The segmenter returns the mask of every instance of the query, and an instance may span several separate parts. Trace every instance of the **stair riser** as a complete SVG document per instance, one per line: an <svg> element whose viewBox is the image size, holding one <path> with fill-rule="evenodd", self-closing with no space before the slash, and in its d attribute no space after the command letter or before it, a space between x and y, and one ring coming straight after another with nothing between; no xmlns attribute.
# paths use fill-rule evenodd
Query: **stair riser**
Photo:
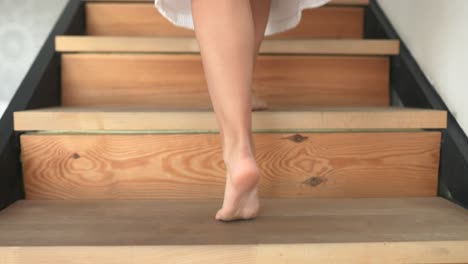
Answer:
<svg viewBox="0 0 468 264"><path fill-rule="evenodd" d="M225 166L221 157L219 134L186 134L182 135L160 134L54 135L22 134L21 142L26 199L163 199L222 198L225 184ZM286 133L254 133L258 163L262 171L260 193L261 197L278 198L315 197L331 198L425 196L436 196L441 132L357 132L353 133L301 133L302 138Z"/></svg>
<svg viewBox="0 0 468 264"><path fill-rule="evenodd" d="M92 35L125 36L175 36L179 37L194 36L194 31L173 25L158 12L153 3L86 3L86 20L87 34ZM316 9L307 9L303 11L302 18L298 26L288 31L267 38L362 38L364 26L364 9L361 7L323 7Z"/></svg>
<svg viewBox="0 0 468 264"><path fill-rule="evenodd" d="M125 106L155 106L212 107L207 87L200 55L123 54L62 54L62 105L68 106L118 105ZM283 107L303 105L312 106L389 106L389 57L329 56L258 56L253 85L256 94L267 101L271 107Z"/></svg>

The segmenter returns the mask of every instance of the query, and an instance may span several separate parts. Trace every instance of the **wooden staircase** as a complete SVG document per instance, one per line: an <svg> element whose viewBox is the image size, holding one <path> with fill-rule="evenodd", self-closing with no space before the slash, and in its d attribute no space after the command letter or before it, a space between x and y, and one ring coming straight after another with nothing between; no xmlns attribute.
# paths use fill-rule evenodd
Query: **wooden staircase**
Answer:
<svg viewBox="0 0 468 264"><path fill-rule="evenodd" d="M262 213L256 220L225 223L214 221L214 213L221 206L225 181L225 172L218 129L205 81L198 47L193 31L175 27L159 15L151 1L87 1L84 10L87 36L56 36L56 51L61 53L61 105L14 112L14 129L20 132L21 158L26 199L17 202L0 212L0 264L38 263L250 263L468 263L468 210L437 196L441 139L441 131L447 128L447 111L393 106L390 102L390 57L399 53L398 40L365 39L363 35L365 0L337 0L324 7L304 11L300 25L290 31L268 37L262 45L254 76L254 88L258 96L267 100L271 109L252 113L257 160L262 172L259 190L262 204Z"/></svg>

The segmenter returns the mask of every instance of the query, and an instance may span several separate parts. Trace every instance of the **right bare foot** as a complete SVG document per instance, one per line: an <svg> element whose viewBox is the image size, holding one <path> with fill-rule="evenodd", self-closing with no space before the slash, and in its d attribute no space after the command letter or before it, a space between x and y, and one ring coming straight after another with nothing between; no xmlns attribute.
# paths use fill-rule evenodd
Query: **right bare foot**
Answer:
<svg viewBox="0 0 468 264"><path fill-rule="evenodd" d="M253 156L251 155L241 155L243 156L226 162L227 174L226 184L223 205L216 215L216 220L227 221L255 218L259 212L259 201L257 189L260 176L260 171Z"/></svg>

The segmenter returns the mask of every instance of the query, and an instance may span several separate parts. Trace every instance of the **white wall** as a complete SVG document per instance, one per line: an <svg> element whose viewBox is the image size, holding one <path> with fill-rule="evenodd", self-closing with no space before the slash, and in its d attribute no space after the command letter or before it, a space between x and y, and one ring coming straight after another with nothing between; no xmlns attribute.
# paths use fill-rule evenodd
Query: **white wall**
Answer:
<svg viewBox="0 0 468 264"><path fill-rule="evenodd" d="M17 89L46 39L57 19L68 1L66 0L0 0L0 117Z"/></svg>
<svg viewBox="0 0 468 264"><path fill-rule="evenodd" d="M377 0L402 39L408 47L422 69L463 129L468 135L468 0Z"/></svg>

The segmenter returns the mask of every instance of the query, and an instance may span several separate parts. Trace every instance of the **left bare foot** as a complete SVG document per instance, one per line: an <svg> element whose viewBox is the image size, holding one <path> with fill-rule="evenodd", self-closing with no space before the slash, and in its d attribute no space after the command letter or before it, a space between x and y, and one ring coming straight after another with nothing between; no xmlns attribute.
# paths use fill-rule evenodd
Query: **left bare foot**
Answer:
<svg viewBox="0 0 468 264"><path fill-rule="evenodd" d="M257 217L259 210L259 200L257 190L260 174L259 168L258 168L254 158L250 155L243 155L242 157L226 162L227 175L223 206L216 214L216 220L228 221L244 219L251 219Z"/></svg>

